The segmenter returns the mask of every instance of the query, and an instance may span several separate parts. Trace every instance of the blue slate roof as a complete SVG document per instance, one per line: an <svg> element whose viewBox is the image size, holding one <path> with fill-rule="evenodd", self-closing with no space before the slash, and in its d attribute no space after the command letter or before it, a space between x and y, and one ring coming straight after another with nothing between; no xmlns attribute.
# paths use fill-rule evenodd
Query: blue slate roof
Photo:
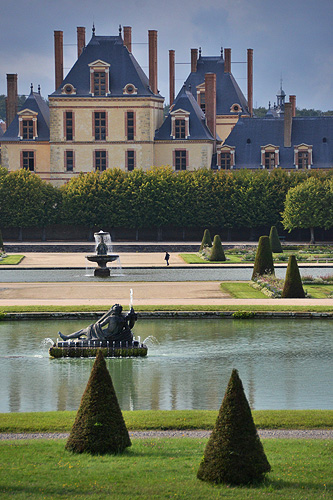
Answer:
<svg viewBox="0 0 333 500"><path fill-rule="evenodd" d="M46 102L39 93L31 91L30 95L27 98L22 106L19 111L27 109L38 113L37 118L37 130L38 136L36 141L49 141L50 137L50 116L48 104ZM22 141L18 136L19 132L19 120L17 114L0 140L5 141ZM24 140L30 142L34 142L34 140Z"/></svg>
<svg viewBox="0 0 333 500"><path fill-rule="evenodd" d="M4 132L1 126L0 127L0 139L4 134Z"/></svg>
<svg viewBox="0 0 333 500"><path fill-rule="evenodd" d="M226 145L235 147L235 168L258 168L261 163L261 147L270 144L279 147L280 168L293 168L294 164L294 147L304 143L313 147L312 157L313 161L313 168L328 168L333 166L333 117L297 117L293 118L292 123L291 148L284 147L284 118L247 118L239 120L225 141Z"/></svg>
<svg viewBox="0 0 333 500"><path fill-rule="evenodd" d="M218 57L207 57L199 56L197 63L197 71L190 74L185 82L186 88L191 91L196 100L197 94L197 86L205 82L205 73L216 73L216 111L217 115L236 115L230 111L231 106L236 103L241 105L244 114L249 114L247 101L244 96L235 79L231 73L224 73L224 60L222 56Z"/></svg>
<svg viewBox="0 0 333 500"><path fill-rule="evenodd" d="M190 136L186 139L180 139L181 141L188 140L213 140L213 137L208 128L205 121L205 116L204 114L191 92L187 91L184 86L177 97L172 108L172 112L181 109L189 112L189 130ZM155 133L155 140L174 140L175 142L179 139L172 139L171 132L171 114L169 113L162 125Z"/></svg>
<svg viewBox="0 0 333 500"><path fill-rule="evenodd" d="M50 95L51 97L56 96L75 98L75 95L79 97L89 97L94 98L90 94L90 68L88 65L98 60L102 60L110 65L109 72L109 88L111 97L129 97L129 95L123 95L123 90L126 85L130 83L134 85L137 89L137 94L132 96L155 96L149 86L149 80L134 57L123 44L122 36L99 36L93 35L90 41L58 89ZM76 94L65 95L60 92L65 84L72 84L76 90ZM158 93L157 96L162 98Z"/></svg>

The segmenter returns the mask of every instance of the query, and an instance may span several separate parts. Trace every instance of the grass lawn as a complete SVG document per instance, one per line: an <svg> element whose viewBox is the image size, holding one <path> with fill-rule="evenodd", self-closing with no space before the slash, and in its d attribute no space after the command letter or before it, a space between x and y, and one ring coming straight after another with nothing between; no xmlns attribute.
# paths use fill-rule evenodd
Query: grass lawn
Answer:
<svg viewBox="0 0 333 500"><path fill-rule="evenodd" d="M240 263L242 262L241 257L237 255L230 254L226 254L227 261L209 261L202 258L197 254L190 254L182 253L178 255L188 264L221 264Z"/></svg>
<svg viewBox="0 0 333 500"><path fill-rule="evenodd" d="M192 429L212 429L215 423L218 412L211 410L187 410L169 411L163 410L155 411L151 410L147 411L122 411L128 429L135 430L160 430L173 429L177 430ZM333 429L333 410L258 410L252 412L255 424L258 428L265 429ZM75 411L55 411L51 412L0 413L0 432L68 432L72 427L76 413Z"/></svg>
<svg viewBox="0 0 333 500"><path fill-rule="evenodd" d="M5 257L1 260L0 261L0 265L14 265L18 264L24 259L24 255L11 255L6 257Z"/></svg>
<svg viewBox="0 0 333 500"><path fill-rule="evenodd" d="M328 298L329 295L333 293L333 284L326 285L309 284L304 284L303 286L304 290L305 290L310 294L311 298L317 298L319 299L324 298Z"/></svg>
<svg viewBox="0 0 333 500"><path fill-rule="evenodd" d="M332 498L332 471L331 466L332 442L317 440L262 440L267 457L273 470L261 485L242 487L218 486L200 481L195 476L208 439L172 439L133 440L132 445L121 455L90 456L86 454L76 455L66 451L64 440L7 441L0 444L2 472L0 482L0 494L2 500L14 498L19 499L90 499L94 500L110 498L131 500L136 499L144 500L149 499L160 500L174 498L195 500L228 498L237 500L269 498L285 500L312 500Z"/></svg>
<svg viewBox="0 0 333 500"><path fill-rule="evenodd" d="M230 294L232 298L261 299L267 299L268 297L263 293L259 290L255 289L247 282L236 282L221 282L220 287L222 292Z"/></svg>

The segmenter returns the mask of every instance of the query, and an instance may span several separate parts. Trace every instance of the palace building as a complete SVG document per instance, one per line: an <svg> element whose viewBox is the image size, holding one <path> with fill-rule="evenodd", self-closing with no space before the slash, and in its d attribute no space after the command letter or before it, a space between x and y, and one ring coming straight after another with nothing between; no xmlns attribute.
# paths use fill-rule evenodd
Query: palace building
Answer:
<svg viewBox="0 0 333 500"><path fill-rule="evenodd" d="M158 92L157 57L157 31L148 30L149 72L148 78L132 54L132 29L126 25L116 36L97 36L94 27L89 44L85 44L85 28L77 27L77 60L66 76L63 75L63 31L55 31L55 91L48 96L49 104L42 97L40 91L34 92L33 88L21 109L17 110L17 74L7 74L7 129L0 138L2 165L11 171L24 167L56 185L61 185L80 173L117 168L130 171L138 167L146 170L152 166L170 165L174 170L262 168L304 169L309 168L327 169L333 167L333 117L296 118L296 96L289 96L290 102L285 102L285 94L281 88L277 95L277 105L269 109L266 118L256 118L253 114L253 49L247 49L247 99L243 94L231 72L231 48L221 49L220 56L208 57L202 56L201 49L191 49L191 71L179 93L175 98L175 51L169 50L170 106L168 116L163 117L164 98Z"/></svg>

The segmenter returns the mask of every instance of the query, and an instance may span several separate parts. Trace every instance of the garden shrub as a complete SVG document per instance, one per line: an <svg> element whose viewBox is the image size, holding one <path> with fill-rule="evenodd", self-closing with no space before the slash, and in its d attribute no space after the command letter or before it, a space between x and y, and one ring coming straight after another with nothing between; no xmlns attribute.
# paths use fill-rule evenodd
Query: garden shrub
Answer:
<svg viewBox="0 0 333 500"><path fill-rule="evenodd" d="M283 250L281 244L276 227L277 226L272 226L270 230L269 241L270 239L271 249L273 253L283 253Z"/></svg>
<svg viewBox="0 0 333 500"><path fill-rule="evenodd" d="M257 276L261 276L265 274L274 274L274 268L272 252L269 237L267 236L260 236L258 246L255 259L252 276L253 281Z"/></svg>
<svg viewBox="0 0 333 500"><path fill-rule="evenodd" d="M244 393L243 386L238 374L238 370L233 369L228 385L215 425L205 449L203 458L200 464L197 477L204 481L216 483L226 483L239 485L262 481L264 474L270 471L271 467L267 459L256 429L248 402Z"/></svg>
<svg viewBox="0 0 333 500"><path fill-rule="evenodd" d="M212 247L212 242L209 230L207 229L205 229L204 233L200 247L199 251L201 251L206 247Z"/></svg>
<svg viewBox="0 0 333 500"><path fill-rule="evenodd" d="M255 317L255 312L251 311L237 311L233 313L232 316L235 319L251 319Z"/></svg>
<svg viewBox="0 0 333 500"><path fill-rule="evenodd" d="M282 293L282 298L304 298L305 295L300 274L297 262L295 255L290 255L288 263L284 285Z"/></svg>
<svg viewBox="0 0 333 500"><path fill-rule="evenodd" d="M219 235L215 235L214 238L212 249L209 256L209 261L225 261L226 259L225 255L221 241L221 239Z"/></svg>
<svg viewBox="0 0 333 500"><path fill-rule="evenodd" d="M66 444L66 449L75 453L80 453L87 452L93 454L104 454L108 453L112 454L121 453L126 447L131 446L131 442L116 395L113 385L111 377L107 369L104 357L101 351L98 351L94 364L75 419L70 435Z"/></svg>

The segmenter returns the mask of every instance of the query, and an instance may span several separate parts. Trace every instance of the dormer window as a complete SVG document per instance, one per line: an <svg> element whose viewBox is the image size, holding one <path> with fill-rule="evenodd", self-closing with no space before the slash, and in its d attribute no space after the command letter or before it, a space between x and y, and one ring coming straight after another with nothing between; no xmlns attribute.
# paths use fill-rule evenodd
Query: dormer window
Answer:
<svg viewBox="0 0 333 500"><path fill-rule="evenodd" d="M297 169L310 169L312 164L312 146L310 145L305 144L301 144L297 146L294 146L294 163Z"/></svg>
<svg viewBox="0 0 333 500"><path fill-rule="evenodd" d="M19 122L19 133L18 137L22 140L33 140L38 137L37 130L37 119L38 113L30 110L26 109L18 112Z"/></svg>
<svg viewBox="0 0 333 500"><path fill-rule="evenodd" d="M123 94L132 95L136 95L138 89L132 84L130 83L126 85L123 90Z"/></svg>
<svg viewBox="0 0 333 500"><path fill-rule="evenodd" d="M177 110L170 112L171 118L171 135L173 139L186 139L190 136L189 127L189 117L190 113L187 111L181 109L177 109Z"/></svg>
<svg viewBox="0 0 333 500"><path fill-rule="evenodd" d="M235 163L235 147L229 146L225 144L219 148L218 147L217 156L218 165L221 169L225 170L229 170L234 168Z"/></svg>
<svg viewBox="0 0 333 500"><path fill-rule="evenodd" d="M73 94L75 95L76 94L76 90L72 84L66 84L62 89L62 94L70 95Z"/></svg>
<svg viewBox="0 0 333 500"><path fill-rule="evenodd" d="M277 168L279 165L279 147L269 144L268 145L261 147L261 163L262 167L266 169L270 169Z"/></svg>
<svg viewBox="0 0 333 500"><path fill-rule="evenodd" d="M98 60L89 64L91 77L90 82L90 92L92 96L105 96L109 95L109 70L110 64L100 60Z"/></svg>
<svg viewBox="0 0 333 500"><path fill-rule="evenodd" d="M235 113L243 112L242 111L242 107L238 104L236 103L232 105L230 109L230 112Z"/></svg>
<svg viewBox="0 0 333 500"><path fill-rule="evenodd" d="M197 101L199 105L203 112L204 114L205 112L205 100L206 102L205 95L205 83L201 83L203 84L197 86Z"/></svg>

